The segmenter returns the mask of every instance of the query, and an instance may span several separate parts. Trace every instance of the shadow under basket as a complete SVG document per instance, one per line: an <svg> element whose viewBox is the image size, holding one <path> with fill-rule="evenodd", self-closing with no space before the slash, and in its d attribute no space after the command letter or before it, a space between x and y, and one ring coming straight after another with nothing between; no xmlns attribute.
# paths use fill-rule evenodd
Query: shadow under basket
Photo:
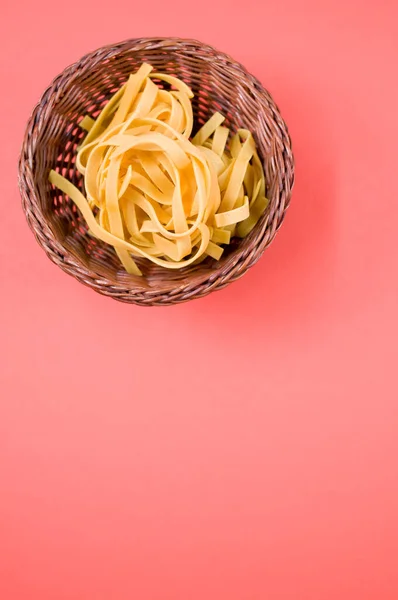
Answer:
<svg viewBox="0 0 398 600"><path fill-rule="evenodd" d="M294 179L294 162L287 128L271 96L253 76L227 55L197 41L165 38L145 38L130 40L98 49L64 70L43 94L28 123L19 162L19 182L24 212L37 240L52 261L81 282L100 293L121 301L142 305L170 305L205 296L212 291L221 289L241 276L256 262L273 239L282 222L290 200ZM89 235L83 218L73 202L61 192L54 190L48 181L49 171L55 169L71 181L84 192L83 179L74 166L77 148L86 133L77 125L85 115L96 117L109 99L143 62L149 62L156 71L175 75L189 85L194 93L193 106L195 125L197 129L217 110L226 117L225 125L234 132L239 128L250 129L255 139L259 155L263 163L266 180L267 210L250 234L245 239L233 239L218 262L208 257L203 263L178 270L171 270L156 266L146 259L136 259L144 277L131 276L125 272L113 248Z"/></svg>

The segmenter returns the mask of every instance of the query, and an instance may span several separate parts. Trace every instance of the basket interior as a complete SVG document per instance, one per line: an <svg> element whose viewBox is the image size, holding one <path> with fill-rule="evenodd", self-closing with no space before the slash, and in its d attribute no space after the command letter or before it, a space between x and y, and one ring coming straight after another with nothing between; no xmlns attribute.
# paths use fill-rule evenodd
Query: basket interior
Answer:
<svg viewBox="0 0 398 600"><path fill-rule="evenodd" d="M278 137L273 128L273 116L266 97L257 95L253 81L241 67L223 55L218 56L205 51L199 46L185 44L166 47L121 48L118 52L82 59L80 69L71 68L71 76L65 80L39 133L34 152L34 181L42 212L56 238L65 250L73 255L77 263L102 279L107 279L111 285L124 285L127 289L147 290L155 287L158 292L166 292L181 286L194 285L201 281L209 280L228 270L241 259L242 253L256 243L256 232L265 226L267 215L263 217L248 237L243 240L234 239L226 248L220 262L209 258L198 265L178 270L168 270L153 264L145 259L136 259L144 276L136 277L125 273L112 247L89 236L84 220L75 206L63 193L52 189L48 181L48 171L53 168L69 179L84 193L83 177L76 171L75 162L77 148L86 133L78 126L84 115L96 117L109 99L143 62L149 62L155 70L177 76L190 86L194 92L193 107L196 128L200 127L214 112L219 111L226 117L226 125L234 131L240 127L248 128L254 135L260 156L263 161L267 182L267 195L270 201L267 213L273 210L277 201L280 174L274 159Z"/></svg>

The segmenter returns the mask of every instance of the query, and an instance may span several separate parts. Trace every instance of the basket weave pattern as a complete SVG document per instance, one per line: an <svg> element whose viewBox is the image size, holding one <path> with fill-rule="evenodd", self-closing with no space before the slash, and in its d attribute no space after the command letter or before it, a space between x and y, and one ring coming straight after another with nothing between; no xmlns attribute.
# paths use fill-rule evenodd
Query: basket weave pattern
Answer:
<svg viewBox="0 0 398 600"><path fill-rule="evenodd" d="M214 290L220 289L240 277L256 262L273 239L282 222L290 200L294 179L294 163L289 134L277 107L269 94L254 77L228 56L198 41L164 38L146 38L130 40L102 48L87 55L60 74L45 92L34 110L27 126L19 162L19 183L23 207L30 227L49 258L65 271L98 292L122 301L143 305L169 305L204 296ZM266 194L270 201L266 212L249 235L244 240L235 240L226 248L220 262L209 258L197 265L174 271L159 267L142 258L136 261L143 273L143 277L128 275L123 269L112 247L89 236L83 219L73 203L63 193L51 189L48 179L49 169L54 168L69 179L84 193L83 177L75 169L76 149L86 133L77 125L85 114L96 117L109 99L143 62L148 62L158 71L175 75L189 85L194 93L193 106L196 129L218 110L226 117L225 125L235 131L240 127L247 128L253 133L264 168L267 183Z"/></svg>

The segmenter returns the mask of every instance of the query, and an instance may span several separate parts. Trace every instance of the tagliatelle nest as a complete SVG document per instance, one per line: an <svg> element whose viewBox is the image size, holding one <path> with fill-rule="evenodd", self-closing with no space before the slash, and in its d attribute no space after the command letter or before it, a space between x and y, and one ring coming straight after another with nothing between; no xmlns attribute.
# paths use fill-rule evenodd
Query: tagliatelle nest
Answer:
<svg viewBox="0 0 398 600"><path fill-rule="evenodd" d="M132 257L143 257L162 267L177 269L191 265L208 256L219 260L223 252L222 244L229 244L232 235L243 237L250 232L266 208L264 172L251 133L241 128L232 138L228 150L229 129L222 126L225 117L216 112L190 141L189 137L193 128L192 92L184 82L168 74L152 73L151 65L143 64L111 99L96 120L85 117L80 125L89 131L77 155L77 169L84 175L87 198L70 182L53 170L50 174L49 181L69 196L81 211L93 236L113 246L127 272L136 275L142 274ZM176 89L169 91L159 89L152 79L163 81Z"/></svg>

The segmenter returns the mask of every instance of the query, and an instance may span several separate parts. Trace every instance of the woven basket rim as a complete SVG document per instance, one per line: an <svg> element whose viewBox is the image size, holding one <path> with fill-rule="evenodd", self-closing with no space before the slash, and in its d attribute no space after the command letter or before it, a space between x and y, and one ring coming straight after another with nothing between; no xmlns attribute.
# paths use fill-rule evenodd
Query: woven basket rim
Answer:
<svg viewBox="0 0 398 600"><path fill-rule="evenodd" d="M101 293L122 301L145 305L169 305L204 296L214 290L221 289L241 276L258 261L267 246L271 243L282 223L290 202L294 181L294 161L291 141L287 127L273 99L257 78L249 73L245 67L225 53L194 39L153 37L151 38L135 38L104 46L88 53L67 67L57 75L43 93L39 101L33 109L27 124L19 158L18 171L18 180L23 209L30 227L39 243L51 260L72 276ZM81 75L81 71L89 65L92 70L109 56L115 56L125 50L134 51L143 47L147 50L158 47L164 50L171 50L176 46L194 50L199 49L207 54L200 59L211 60L217 59L234 68L257 93L266 94L271 111L283 138L283 155L287 158L281 176L281 180L285 193L280 205L276 206L263 223L256 225L257 237L254 247L246 246L244 242L227 268L213 268L191 282L181 285L171 282L169 290L143 289L136 285L129 287L125 282L118 284L99 275L77 260L73 253L64 247L41 210L35 187L35 175L34 154L38 137L48 121L42 115L44 109L47 116L62 95L64 85L70 85L73 80Z"/></svg>

